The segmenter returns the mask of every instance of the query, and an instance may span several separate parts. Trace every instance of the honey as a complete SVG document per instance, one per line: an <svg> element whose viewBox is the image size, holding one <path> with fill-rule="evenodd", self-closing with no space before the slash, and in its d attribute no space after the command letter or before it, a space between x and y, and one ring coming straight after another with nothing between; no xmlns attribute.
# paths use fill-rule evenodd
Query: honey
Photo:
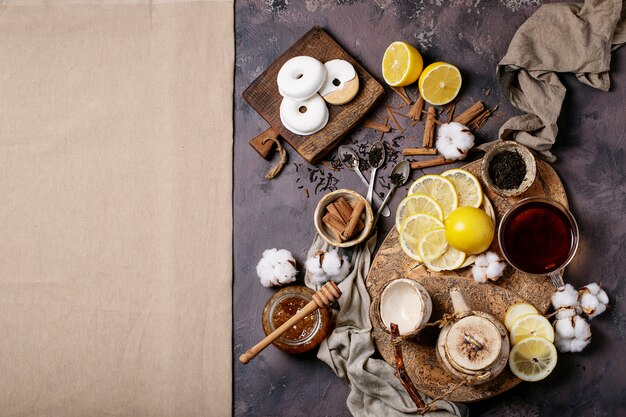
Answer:
<svg viewBox="0 0 626 417"><path fill-rule="evenodd" d="M292 317L308 303L306 299L299 296L290 296L280 301L275 308L272 318L274 328L278 328ZM293 341L301 340L309 336L314 332L317 320L316 313L311 314L306 316L283 334L283 338Z"/></svg>
<svg viewBox="0 0 626 417"><path fill-rule="evenodd" d="M284 351L291 353L304 353L317 347L326 336L330 326L330 311L327 307L319 309L308 315L289 329L273 342L273 345ZM311 301L314 291L306 287L293 285L281 289L268 300L264 309L262 318L264 331L266 336L286 322Z"/></svg>

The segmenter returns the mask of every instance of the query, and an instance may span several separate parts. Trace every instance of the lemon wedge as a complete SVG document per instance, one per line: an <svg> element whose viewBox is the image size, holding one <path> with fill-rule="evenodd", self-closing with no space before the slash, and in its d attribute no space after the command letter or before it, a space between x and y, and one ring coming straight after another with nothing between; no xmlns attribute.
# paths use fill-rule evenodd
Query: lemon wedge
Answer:
<svg viewBox="0 0 626 417"><path fill-rule="evenodd" d="M396 227L399 232L404 221L409 217L415 214L421 213L428 214L441 220L443 220L443 212L439 204L429 196L421 194L416 194L405 197L400 203L396 212Z"/></svg>
<svg viewBox="0 0 626 417"><path fill-rule="evenodd" d="M520 317L515 321L510 331L511 339L511 343L514 345L530 337L541 337L552 343L554 340L554 331L549 321L544 316L537 314L528 314Z"/></svg>
<svg viewBox="0 0 626 417"><path fill-rule="evenodd" d="M509 358L509 366L514 375L523 380L532 382L541 380L545 378L552 372L556 365L558 356L556 349L552 343L544 338L540 337L529 337L516 344L511 350Z"/></svg>
<svg viewBox="0 0 626 417"><path fill-rule="evenodd" d="M385 51L382 62L382 71L385 82L391 86L396 87L407 86L417 81L423 69L423 60L418 50L408 43L398 41L391 44Z"/></svg>
<svg viewBox="0 0 626 417"><path fill-rule="evenodd" d="M432 229L440 229L444 227L443 223L438 219L428 214L418 213L407 218L402 225L399 235L399 238L401 246L406 255L415 260L421 261L418 250L418 246L423 236Z"/></svg>
<svg viewBox="0 0 626 417"><path fill-rule="evenodd" d="M426 102L432 105L443 105L449 103L458 95L462 84L462 79L459 69L453 65L443 62L437 62L427 66L420 75L418 84L419 92Z"/></svg>
<svg viewBox="0 0 626 417"><path fill-rule="evenodd" d="M438 175L424 175L414 182L409 189L408 195L419 194L424 194L433 198L440 206L443 212L444 220L453 211L458 207L458 198L456 189L451 181L448 179Z"/></svg>
<svg viewBox="0 0 626 417"><path fill-rule="evenodd" d="M482 188L478 180L474 175L467 171L462 169L452 169L442 173L441 176L442 176L450 180L454 185L458 195L458 203L459 207L464 206L469 206L477 208L480 207L483 201L483 195Z"/></svg>

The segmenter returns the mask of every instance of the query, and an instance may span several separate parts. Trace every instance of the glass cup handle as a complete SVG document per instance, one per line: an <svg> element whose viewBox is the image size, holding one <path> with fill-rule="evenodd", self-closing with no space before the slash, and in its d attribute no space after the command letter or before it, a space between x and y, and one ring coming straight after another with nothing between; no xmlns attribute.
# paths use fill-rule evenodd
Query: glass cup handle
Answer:
<svg viewBox="0 0 626 417"><path fill-rule="evenodd" d="M549 276L554 286L558 289L559 289L565 286L562 275L561 270L557 270L550 273L549 272Z"/></svg>

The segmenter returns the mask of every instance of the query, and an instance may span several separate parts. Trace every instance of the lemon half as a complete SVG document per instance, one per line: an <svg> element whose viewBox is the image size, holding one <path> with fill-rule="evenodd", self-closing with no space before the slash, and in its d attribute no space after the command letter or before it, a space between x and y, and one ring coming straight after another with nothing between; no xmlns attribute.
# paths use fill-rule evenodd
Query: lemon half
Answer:
<svg viewBox="0 0 626 417"><path fill-rule="evenodd" d="M452 101L459 93L462 83L462 79L459 69L453 65L443 62L437 62L427 66L420 75L418 85L420 93L426 102L432 105L443 105Z"/></svg>
<svg viewBox="0 0 626 417"><path fill-rule="evenodd" d="M382 62L382 71L385 82L391 86L396 87L406 86L411 84L418 80L423 68L423 60L418 50L408 43L398 41L391 44L385 51Z"/></svg>

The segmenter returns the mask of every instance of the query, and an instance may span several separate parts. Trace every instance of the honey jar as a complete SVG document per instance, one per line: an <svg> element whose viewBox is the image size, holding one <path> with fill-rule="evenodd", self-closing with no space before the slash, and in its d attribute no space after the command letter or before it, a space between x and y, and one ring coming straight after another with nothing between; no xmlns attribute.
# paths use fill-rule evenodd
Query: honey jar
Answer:
<svg viewBox="0 0 626 417"><path fill-rule="evenodd" d="M317 309L293 326L272 343L275 347L289 353L303 353L318 347L329 331L331 314L328 307ZM266 304L263 311L262 321L264 332L268 335L288 320L313 299L312 297L315 292L307 287L294 285L283 288L273 295Z"/></svg>

